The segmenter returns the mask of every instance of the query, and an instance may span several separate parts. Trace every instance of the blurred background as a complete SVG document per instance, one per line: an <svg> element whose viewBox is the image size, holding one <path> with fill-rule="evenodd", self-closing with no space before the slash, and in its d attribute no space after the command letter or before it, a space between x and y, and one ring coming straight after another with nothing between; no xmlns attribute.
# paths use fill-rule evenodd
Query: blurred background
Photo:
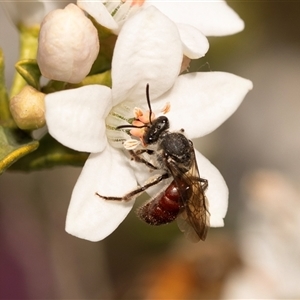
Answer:
<svg viewBox="0 0 300 300"><path fill-rule="evenodd" d="M300 298L299 280L300 276L300 198L299 191L300 165L300 141L299 137L300 121L300 2L290 1L232 1L228 2L246 23L246 29L237 35L219 38L210 38L210 51L193 69L199 71L226 71L253 80L254 87L235 114L218 129L208 136L196 141L197 147L222 173L229 187L230 195L229 208L224 228L211 229L206 241L195 244L185 240L175 223L158 228L148 226L138 220L133 211L112 235L103 241L94 243L78 239L64 232L65 217L72 189L80 172L79 168L60 168L26 174L7 172L0 177L0 299L246 299L280 299ZM13 66L18 56L18 37L16 29L8 22L0 5L0 44L6 56L7 86L11 83Z"/></svg>

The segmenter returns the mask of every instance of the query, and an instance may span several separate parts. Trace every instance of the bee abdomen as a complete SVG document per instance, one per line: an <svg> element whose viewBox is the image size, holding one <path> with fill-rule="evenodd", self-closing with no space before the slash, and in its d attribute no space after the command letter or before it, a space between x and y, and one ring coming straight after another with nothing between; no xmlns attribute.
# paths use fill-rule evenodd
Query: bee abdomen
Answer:
<svg viewBox="0 0 300 300"><path fill-rule="evenodd" d="M141 207L137 211L138 216L147 223L151 225L160 225L169 223L175 220L181 208L180 200L180 196L177 185L173 181L164 192L161 193L152 200Z"/></svg>

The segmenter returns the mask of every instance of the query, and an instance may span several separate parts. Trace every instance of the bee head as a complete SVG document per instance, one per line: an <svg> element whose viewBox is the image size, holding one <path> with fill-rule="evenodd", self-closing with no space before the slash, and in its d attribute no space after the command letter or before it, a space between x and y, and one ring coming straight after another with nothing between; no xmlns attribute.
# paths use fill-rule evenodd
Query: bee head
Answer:
<svg viewBox="0 0 300 300"><path fill-rule="evenodd" d="M164 116L161 116L159 117L153 121L151 123L148 128L147 128L143 137L143 140L145 144L153 144L157 142L163 132L169 129L169 122L168 118Z"/></svg>

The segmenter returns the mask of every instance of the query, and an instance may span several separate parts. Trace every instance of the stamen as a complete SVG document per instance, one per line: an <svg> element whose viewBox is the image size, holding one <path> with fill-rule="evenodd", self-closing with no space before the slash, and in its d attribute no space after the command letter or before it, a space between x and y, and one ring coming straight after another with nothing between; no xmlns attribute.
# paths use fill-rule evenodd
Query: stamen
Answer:
<svg viewBox="0 0 300 300"><path fill-rule="evenodd" d="M150 119L153 120L155 119L155 115L152 111L150 118L150 111L145 111L145 112L141 109L137 107L135 107L133 111L134 116L136 120L138 120L144 124L148 124L150 123Z"/></svg>
<svg viewBox="0 0 300 300"><path fill-rule="evenodd" d="M126 140L123 144L124 148L127 150L133 150L140 145L140 141L133 139L130 139Z"/></svg>
<svg viewBox="0 0 300 300"><path fill-rule="evenodd" d="M132 122L132 125L137 126L137 128L134 128L130 130L130 134L135 137L142 139L143 136L145 131L145 126L144 128L145 124L144 123L137 120L136 120Z"/></svg>
<svg viewBox="0 0 300 300"><path fill-rule="evenodd" d="M135 119L139 119L142 115L143 117L143 113L142 109L141 109L137 107L135 107L133 111L134 117Z"/></svg>
<svg viewBox="0 0 300 300"><path fill-rule="evenodd" d="M144 4L145 0L132 0L131 5L132 6L136 6L134 5L139 6L140 6L140 7Z"/></svg>
<svg viewBox="0 0 300 300"><path fill-rule="evenodd" d="M164 115L165 114L169 112L171 108L170 102L167 102L164 106L161 111Z"/></svg>

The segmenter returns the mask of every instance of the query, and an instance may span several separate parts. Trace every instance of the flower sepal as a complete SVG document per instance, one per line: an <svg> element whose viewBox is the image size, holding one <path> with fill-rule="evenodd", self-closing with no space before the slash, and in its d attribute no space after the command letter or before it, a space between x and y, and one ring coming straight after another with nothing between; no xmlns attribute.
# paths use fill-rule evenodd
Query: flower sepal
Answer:
<svg viewBox="0 0 300 300"><path fill-rule="evenodd" d="M33 87L38 90L40 90L40 83L41 73L38 65L35 59L25 59L18 61L15 65L15 67L17 71L23 78L27 83L29 85Z"/></svg>

